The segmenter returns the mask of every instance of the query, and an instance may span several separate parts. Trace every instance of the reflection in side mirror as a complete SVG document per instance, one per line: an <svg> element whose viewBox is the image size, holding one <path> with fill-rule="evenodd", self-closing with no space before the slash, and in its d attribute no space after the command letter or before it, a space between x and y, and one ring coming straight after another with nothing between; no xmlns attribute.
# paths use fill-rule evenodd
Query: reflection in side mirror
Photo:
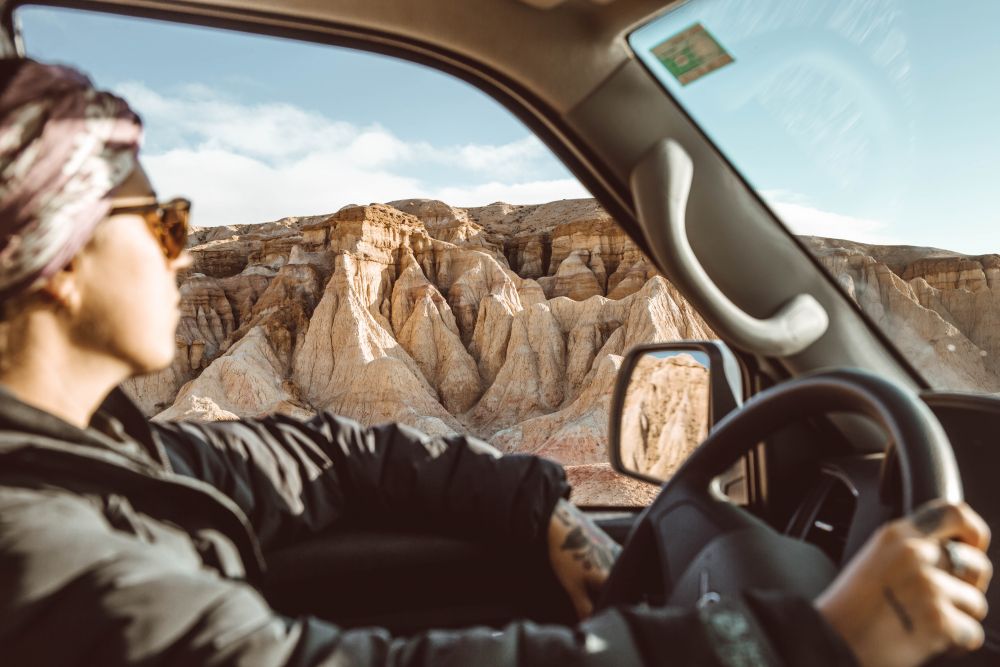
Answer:
<svg viewBox="0 0 1000 667"><path fill-rule="evenodd" d="M716 423L742 403L742 374L736 358L724 344L718 341L692 342L639 345L628 353L619 372L612 405L609 440L612 467L616 472L657 484L667 481L706 437ZM731 482L738 482L743 473L736 471Z"/></svg>
<svg viewBox="0 0 1000 667"><path fill-rule="evenodd" d="M627 470L660 480L667 480L699 443L707 437L710 417L709 405L710 361L705 353L682 351L650 351L641 354L636 361L625 395L620 428L621 462Z"/></svg>

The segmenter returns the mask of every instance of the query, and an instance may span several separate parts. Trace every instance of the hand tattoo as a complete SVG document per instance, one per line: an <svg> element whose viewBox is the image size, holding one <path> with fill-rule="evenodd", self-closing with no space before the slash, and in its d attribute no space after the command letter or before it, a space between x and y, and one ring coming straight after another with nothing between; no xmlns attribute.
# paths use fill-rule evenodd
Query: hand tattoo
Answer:
<svg viewBox="0 0 1000 667"><path fill-rule="evenodd" d="M938 530L945 517L951 509L948 505L937 505L930 507L925 507L918 510L913 516L912 520L914 525L919 531L925 535L931 534Z"/></svg>
<svg viewBox="0 0 1000 667"><path fill-rule="evenodd" d="M886 600L900 621L903 627L908 634L912 634L914 630L914 624L912 618L907 612L905 608L888 586L883 589L883 595Z"/></svg>
<svg viewBox="0 0 1000 667"><path fill-rule="evenodd" d="M561 550L571 552L573 558L578 561L585 570L597 568L605 572L609 572L621 550L621 548L588 517L577 510L565 500L560 500L554 512L555 518L569 531L560 547Z"/></svg>

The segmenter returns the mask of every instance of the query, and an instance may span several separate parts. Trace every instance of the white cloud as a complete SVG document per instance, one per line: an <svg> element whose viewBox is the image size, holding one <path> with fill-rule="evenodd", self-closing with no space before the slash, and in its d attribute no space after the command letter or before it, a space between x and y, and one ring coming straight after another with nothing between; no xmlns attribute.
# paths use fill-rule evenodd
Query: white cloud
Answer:
<svg viewBox="0 0 1000 667"><path fill-rule="evenodd" d="M446 146L404 141L379 124L360 126L281 102L244 105L197 83L186 84L167 96L138 83L126 83L117 88L144 117L158 151L145 151L143 160L162 196L185 195L195 201L194 220L199 226L259 222L290 216L333 212L344 205L423 197L438 199L457 206L478 206L500 201L527 204L590 196L574 178L543 178L552 173L553 157L533 134L503 145L477 144ZM802 194L771 189L762 193L775 212L795 233L835 237L870 243L892 243L885 233L888 225L878 220L848 216L816 208ZM437 172L438 182L431 182L426 175L430 167Z"/></svg>
<svg viewBox="0 0 1000 667"><path fill-rule="evenodd" d="M438 199L460 207L478 206L499 201L522 204L538 204L563 199L585 198L593 196L575 179L565 179L508 184L493 182L483 184L468 188L456 187L445 187L433 192L431 198Z"/></svg>
<svg viewBox="0 0 1000 667"><path fill-rule="evenodd" d="M237 224L268 221L291 215L307 215L334 212L345 204L383 201L424 194L415 179L362 167L343 160L338 156L311 156L277 167L258 159L215 148L178 149L144 158L144 162L161 196L183 195L193 199L193 223L199 226Z"/></svg>
<svg viewBox="0 0 1000 667"><path fill-rule="evenodd" d="M198 225L234 224L333 211L348 203L365 203L415 197L437 198L455 205L481 205L501 200L516 203L534 203L589 195L573 178L544 178L560 171L550 153L533 134L507 144L474 144L443 146L404 141L379 124L360 126L281 102L258 104L242 104L199 84L186 84L167 96L134 81L116 88L143 115L154 150L143 151L143 161L162 195L182 194L195 200L195 220ZM429 182L427 173L434 172L439 182Z"/></svg>
<svg viewBox="0 0 1000 667"><path fill-rule="evenodd" d="M120 92L150 125L160 132L167 130L169 135L160 139L178 144L195 145L269 159L291 159L316 151L343 150L355 139L366 134L365 130L347 123L334 121L286 103L241 104L218 95L199 83L182 86L175 95L165 96L139 83L127 83L117 87Z"/></svg>
<svg viewBox="0 0 1000 667"><path fill-rule="evenodd" d="M896 244L900 242L888 233L889 224L881 220L845 215L813 207L804 195L782 190L764 190L761 195L779 218L794 234L839 238L863 243L880 244Z"/></svg>
<svg viewBox="0 0 1000 667"><path fill-rule="evenodd" d="M457 155L452 153L454 149L437 150L435 159L442 162L456 161L464 167L478 172L491 173L501 176L514 177L522 170L531 170L533 163L554 159L546 147L532 134L520 140L499 146L489 145L465 145L457 148Z"/></svg>

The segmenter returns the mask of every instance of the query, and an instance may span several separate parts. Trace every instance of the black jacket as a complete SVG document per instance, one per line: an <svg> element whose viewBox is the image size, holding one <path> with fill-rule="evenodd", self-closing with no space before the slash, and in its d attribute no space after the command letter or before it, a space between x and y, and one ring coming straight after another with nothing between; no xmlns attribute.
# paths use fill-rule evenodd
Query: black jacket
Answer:
<svg viewBox="0 0 1000 667"><path fill-rule="evenodd" d="M698 611L635 608L605 611L574 628L515 623L500 631L485 628L427 633L403 639L378 629L344 630L316 618L289 619L274 612L252 584L264 569L263 549L295 542L349 518L373 523L401 521L429 531L534 548L544 540L552 507L568 490L559 465L528 456L497 457L485 443L466 437L428 437L403 425L368 427L325 413L305 423L285 417L206 424L148 424L123 394L115 391L85 431L0 393L0 665L245 665L356 666L583 665L627 667L644 665L851 665L851 656L805 600L759 595Z"/></svg>

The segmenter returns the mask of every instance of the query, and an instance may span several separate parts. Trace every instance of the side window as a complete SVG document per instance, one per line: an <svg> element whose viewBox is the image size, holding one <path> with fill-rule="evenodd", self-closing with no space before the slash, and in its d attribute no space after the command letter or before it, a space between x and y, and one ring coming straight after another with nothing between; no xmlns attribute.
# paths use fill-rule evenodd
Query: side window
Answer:
<svg viewBox="0 0 1000 667"><path fill-rule="evenodd" d="M193 199L192 268L180 277L181 307L176 359L168 370L130 380L126 389L152 419L228 420L280 412L305 419L325 409L371 424L400 421L432 434L471 433L502 450L547 456L566 464L577 502L586 505L642 504L656 488L614 476L607 463L608 411L616 374L626 350L639 343L713 338L714 334L609 216L526 128L480 91L429 69L365 53L133 19L31 7L18 12L29 56L68 63L87 71L99 85L122 93L145 119L147 137L142 161L161 197L184 195Z"/></svg>

